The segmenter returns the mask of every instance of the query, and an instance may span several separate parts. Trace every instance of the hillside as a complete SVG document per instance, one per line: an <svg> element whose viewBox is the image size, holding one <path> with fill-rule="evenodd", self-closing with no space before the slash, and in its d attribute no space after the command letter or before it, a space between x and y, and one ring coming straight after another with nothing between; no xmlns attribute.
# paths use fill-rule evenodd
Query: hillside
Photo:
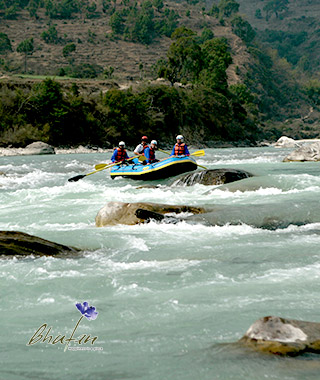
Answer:
<svg viewBox="0 0 320 380"><path fill-rule="evenodd" d="M4 19L4 13L0 11L1 22L0 33L6 33L11 43L12 51L0 51L2 59L2 71L14 73L20 73L24 71L24 55L16 51L22 40L33 38L34 50L32 54L27 56L26 70L29 74L40 75L59 75L61 69L66 70L70 67L90 65L95 74L103 78L103 72L111 67L114 69L112 76L121 80L139 80L143 78L151 78L154 74L152 70L154 65L160 58L164 58L171 43L170 38L165 35L157 36L148 44L129 40L113 33L110 21L114 13L103 12L101 3L97 3L97 7L92 18L79 13L74 13L70 19L53 19L46 15L46 10L42 8L37 9L37 18L30 16L30 12L26 9L19 10L13 19ZM235 66L242 66L248 58L244 52L238 37L232 32L230 27L220 25L217 19L203 13L201 4L192 5L184 1L180 2L168 1L159 12L155 11L155 19L163 19L166 8L174 12L177 16L175 26L183 25L200 33L205 27L213 30L215 36L225 36L229 41L231 46L236 48L232 50L234 65L229 68L231 82L236 81ZM70 44L75 44L75 50L66 56L63 55L63 49ZM44 40L43 33L48 32L51 26L55 38ZM118 0L113 8L119 12L125 8Z"/></svg>
<svg viewBox="0 0 320 380"><path fill-rule="evenodd" d="M238 0L240 7L240 13L244 14L251 24L257 31L257 36L259 40L278 51L280 56L285 58L295 67L306 74L320 78L320 2L317 0Z"/></svg>
<svg viewBox="0 0 320 380"><path fill-rule="evenodd" d="M320 85L313 83L308 88L302 80L303 76L293 66L268 47L275 47L265 39L269 36L261 25L254 30L245 18L253 19L252 25L264 24L263 13L256 24L257 8L252 1L241 1L241 8L235 0L205 1L185 0L164 2L159 0L136 2L132 0L115 1L105 0L95 2L68 0L55 1L49 0L12 1L0 0L0 69L4 75L0 81L0 98L4 101L0 111L0 143L19 145L40 137L54 143L94 143L113 144L120 135L127 134L127 140L136 139L135 135L156 129L163 139L175 133L184 133L191 139L203 143L208 140L237 140L253 144L254 140L273 139L285 134L295 138L319 137L319 101ZM266 25L278 25L282 14L268 14ZM54 76L59 83L31 79L31 75ZM39 111L47 101L53 113L45 115ZM17 79L24 72L30 79ZM52 94L57 100L58 107L51 100ZM71 129L80 129L77 135ZM64 126L68 119L71 125Z"/></svg>

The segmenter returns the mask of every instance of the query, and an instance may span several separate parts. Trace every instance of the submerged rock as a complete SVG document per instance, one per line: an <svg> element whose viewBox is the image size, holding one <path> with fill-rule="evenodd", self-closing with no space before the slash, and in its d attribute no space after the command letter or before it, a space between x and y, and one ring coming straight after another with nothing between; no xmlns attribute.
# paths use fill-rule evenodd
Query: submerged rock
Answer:
<svg viewBox="0 0 320 380"><path fill-rule="evenodd" d="M55 150L52 146L41 141L37 141L39 142L34 142L25 147L24 151L23 152L24 155L38 155L51 154L55 154Z"/></svg>
<svg viewBox="0 0 320 380"><path fill-rule="evenodd" d="M12 231L0 231L0 256L27 256L31 255L40 256L62 256L71 255L79 252L79 250L63 245L59 244L34 236L22 232Z"/></svg>
<svg viewBox="0 0 320 380"><path fill-rule="evenodd" d="M315 142L309 145L304 145L292 152L286 157L284 158L283 162L298 161L320 161L320 142Z"/></svg>
<svg viewBox="0 0 320 380"><path fill-rule="evenodd" d="M178 213L187 212L197 214L205 212L204 208L181 205L171 205L152 203L139 202L137 203L110 202L100 209L95 219L96 227L110 226L119 224L132 225L138 224L150 219L150 214L146 217L140 215L145 215L140 211L145 210L155 213L154 215L160 214L164 215L168 213ZM155 219L159 221L159 216ZM137 210L141 210L139 211L137 214Z"/></svg>
<svg viewBox="0 0 320 380"><path fill-rule="evenodd" d="M254 176L250 173L242 170L230 169L209 169L187 174L177 180L172 184L175 186L191 186L195 184L212 185L219 185L226 184L232 182L241 180L246 178Z"/></svg>
<svg viewBox="0 0 320 380"><path fill-rule="evenodd" d="M302 354L306 352L320 353L320 323L302 321L291 319L287 319L274 316L268 316L260 319L253 323L242 338L239 341L239 343L257 351L265 353L270 353L280 355L285 355L294 356Z"/></svg>
<svg viewBox="0 0 320 380"><path fill-rule="evenodd" d="M249 207L247 205L209 204L201 207L174 205L168 205L142 202L136 203L110 202L98 211L95 221L97 227L117 225L118 224L133 225L148 221L152 219L160 222L171 223L176 223L182 220L191 224L200 224L208 226L240 225L244 224L263 229L273 230L286 228L291 225L300 226L312 223L320 223L320 209L316 207L310 209L310 207L301 205L298 208L296 202L285 202L280 208L278 204L254 204Z"/></svg>

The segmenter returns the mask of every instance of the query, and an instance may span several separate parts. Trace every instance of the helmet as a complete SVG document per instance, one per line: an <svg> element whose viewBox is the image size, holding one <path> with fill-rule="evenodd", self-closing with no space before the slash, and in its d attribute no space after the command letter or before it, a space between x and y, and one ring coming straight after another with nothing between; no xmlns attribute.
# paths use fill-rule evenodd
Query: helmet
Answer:
<svg viewBox="0 0 320 380"><path fill-rule="evenodd" d="M124 141L120 141L119 144L119 148L121 146L125 147L125 145Z"/></svg>
<svg viewBox="0 0 320 380"><path fill-rule="evenodd" d="M176 138L177 141L179 139L182 140L183 142L184 138L182 135L178 135Z"/></svg>
<svg viewBox="0 0 320 380"><path fill-rule="evenodd" d="M152 144L157 145L157 141L156 140L152 140L151 143Z"/></svg>
<svg viewBox="0 0 320 380"><path fill-rule="evenodd" d="M142 136L141 140L143 140L148 141L148 137L146 136Z"/></svg>

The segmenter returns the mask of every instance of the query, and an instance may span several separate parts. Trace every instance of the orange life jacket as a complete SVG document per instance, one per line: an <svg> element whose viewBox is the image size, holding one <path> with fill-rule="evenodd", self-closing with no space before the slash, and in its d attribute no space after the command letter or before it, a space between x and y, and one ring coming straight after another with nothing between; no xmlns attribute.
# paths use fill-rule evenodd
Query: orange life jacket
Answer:
<svg viewBox="0 0 320 380"><path fill-rule="evenodd" d="M184 155L185 153L185 143L181 143L181 144L176 143L175 146L175 155L179 156L180 155Z"/></svg>
<svg viewBox="0 0 320 380"><path fill-rule="evenodd" d="M122 161L126 159L126 151L125 149L117 148L116 147L117 153L117 154L115 158L116 163L117 162Z"/></svg>

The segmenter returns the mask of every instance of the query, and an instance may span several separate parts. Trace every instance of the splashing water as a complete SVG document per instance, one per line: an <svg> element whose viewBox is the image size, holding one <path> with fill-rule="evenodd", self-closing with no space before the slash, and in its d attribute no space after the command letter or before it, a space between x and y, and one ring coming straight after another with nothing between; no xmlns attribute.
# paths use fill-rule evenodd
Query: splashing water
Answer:
<svg viewBox="0 0 320 380"><path fill-rule="evenodd" d="M173 187L171 179L161 181L159 187L137 189L140 183L122 179L111 180L108 171L97 173L75 183L68 182L68 178L92 171L95 164L109 161L104 153L0 158L0 230L18 230L60 243L82 249L84 253L80 258L58 259L48 257L0 260L0 278L2 322L2 377L9 380L33 378L62 379L67 372L73 378L82 379L90 375L96 379L209 379L284 379L319 378L318 360L311 354L299 359L279 359L240 351L227 344L240 338L254 321L262 316L273 315L319 322L320 266L320 214L319 210L320 182L318 163L282 163L289 150L268 148L207 149L205 156L196 162L211 169L223 167L248 171L256 176L222 186L205 186ZM110 201L139 202L153 202L211 207L219 223L212 225L182 221L176 224L158 224L153 222L143 225L96 228L94 220L98 210ZM86 301L97 308L99 315L95 321L82 321L76 333L98 336L99 351L64 351L64 346L42 343L26 346L29 340L39 326L46 322L52 328L51 335L70 335L79 316L74 305ZM269 218L287 222L281 226L267 229L255 222ZM237 217L241 223L230 223Z"/></svg>

